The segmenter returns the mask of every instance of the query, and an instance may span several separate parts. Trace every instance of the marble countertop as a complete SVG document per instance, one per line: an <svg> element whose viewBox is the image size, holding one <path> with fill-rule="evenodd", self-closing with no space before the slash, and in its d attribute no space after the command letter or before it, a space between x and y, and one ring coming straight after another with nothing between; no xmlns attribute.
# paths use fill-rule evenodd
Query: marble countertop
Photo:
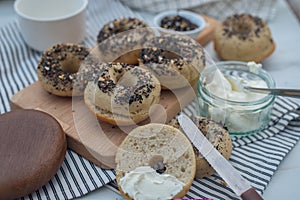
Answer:
<svg viewBox="0 0 300 200"><path fill-rule="evenodd" d="M276 49L272 56L265 60L263 63L264 68L272 75L276 82L277 87L288 88L300 88L300 82L299 78L300 70L300 58L299 54L300 50L300 27L299 22L289 6L285 1L279 0L276 16L269 23L276 45ZM277 199L294 199L298 194L299 187L298 183L300 179L300 161L299 157L300 153L300 143L298 143L282 162L272 178L263 195L264 199L276 200ZM16 16L13 9L13 0L0 0L0 28L15 18ZM80 198L81 199L89 200L94 199L123 199L119 195L110 190L105 187L104 187L92 192L85 196ZM210 43L204 48L214 57L214 53L212 43ZM300 99L294 99L299 103L300 103ZM298 5L300 8L300 1Z"/></svg>

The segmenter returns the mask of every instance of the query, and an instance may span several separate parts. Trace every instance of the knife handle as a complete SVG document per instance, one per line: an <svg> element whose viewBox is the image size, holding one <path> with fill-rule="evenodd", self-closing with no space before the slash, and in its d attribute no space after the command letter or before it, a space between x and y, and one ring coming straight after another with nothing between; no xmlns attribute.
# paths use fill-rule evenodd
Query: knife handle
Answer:
<svg viewBox="0 0 300 200"><path fill-rule="evenodd" d="M243 193L242 192L241 198L244 200L263 200L263 199L257 192L254 188L251 188L249 189Z"/></svg>

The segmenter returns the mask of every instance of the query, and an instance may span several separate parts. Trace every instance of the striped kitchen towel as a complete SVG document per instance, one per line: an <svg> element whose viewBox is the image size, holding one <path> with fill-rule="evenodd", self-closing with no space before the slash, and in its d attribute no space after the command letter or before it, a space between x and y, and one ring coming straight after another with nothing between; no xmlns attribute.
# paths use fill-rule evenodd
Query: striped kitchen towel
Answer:
<svg viewBox="0 0 300 200"><path fill-rule="evenodd" d="M300 128L299 105L288 99L282 98L277 98L272 116L272 121L267 129L255 135L241 138L234 138L233 143L234 147L230 161L241 173L258 191L262 193L282 160L298 141L300 136ZM41 53L31 49L25 44L16 21L14 21L0 29L0 113L2 113L10 111L9 101L12 95L37 80L36 71L37 63ZM79 197L110 182L110 187L114 186L115 173L114 170L104 170L96 166L71 150L68 150L62 166L55 176L48 183L38 190L22 199L68 199ZM105 22L123 16L134 16L140 18L140 16L127 7L115 0L104 0L100 2L95 0L89 0L87 27L87 33L84 41L84 45L91 47L95 45L98 32ZM215 199L238 199L229 188L223 185L219 176L215 173L213 176L199 180L196 179L187 195L188 198L207 197ZM193 101L184 111L189 115L194 113L195 104Z"/></svg>

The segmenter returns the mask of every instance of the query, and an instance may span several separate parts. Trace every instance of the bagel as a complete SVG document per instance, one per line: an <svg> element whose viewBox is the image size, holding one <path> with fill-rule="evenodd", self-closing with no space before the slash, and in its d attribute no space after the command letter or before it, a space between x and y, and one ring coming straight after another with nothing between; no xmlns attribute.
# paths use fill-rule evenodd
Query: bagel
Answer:
<svg viewBox="0 0 300 200"><path fill-rule="evenodd" d="M198 127L199 129L205 136L221 154L222 155L228 160L230 158L232 150L232 144L230 136L227 130L218 124L206 118L198 116L194 118L195 123ZM211 176L215 171L202 155L200 153L195 147L194 149L196 157L196 178L202 179L200 178ZM177 119L173 119L169 124L170 125L181 130L182 132L182 130Z"/></svg>
<svg viewBox="0 0 300 200"><path fill-rule="evenodd" d="M275 49L275 44L272 38L271 32L268 26L265 21L258 17L252 16L248 14L236 14L227 18L223 22L218 24L215 30L214 40L214 48L219 58L223 60L250 61L260 62L272 54Z"/></svg>
<svg viewBox="0 0 300 200"><path fill-rule="evenodd" d="M196 167L195 155L191 144L184 134L177 129L164 124L151 123L134 129L128 134L119 147L116 154L116 180L121 194L128 199L142 199L138 197L144 197L144 199L170 199L183 197L189 189L194 179ZM148 186L143 188L143 183ZM170 187L172 191L170 192Z"/></svg>
<svg viewBox="0 0 300 200"><path fill-rule="evenodd" d="M162 89L169 89L169 90L182 88L190 85L193 86L198 82L199 76L205 65L205 57L203 49L198 43L191 38L180 35L169 35L167 34L162 36L153 38L144 44L145 48L143 48L140 54L139 61L139 65L150 70L159 80L162 86Z"/></svg>
<svg viewBox="0 0 300 200"><path fill-rule="evenodd" d="M37 72L39 82L40 81L43 88L50 93L59 96L78 96L83 94L85 83L78 83L78 77L82 75L78 72L82 62L89 53L88 49L82 46L74 44L68 43L64 43L62 44L57 44L44 51L38 63ZM75 81L79 86L73 90ZM81 78L81 80L85 81L85 78Z"/></svg>
<svg viewBox="0 0 300 200"><path fill-rule="evenodd" d="M136 18L120 18L106 23L100 31L97 37L97 41L99 48L101 57L104 62L120 62L130 64L138 64L138 57L142 46L144 42L148 39L153 37L154 35L152 31L146 23Z"/></svg>
<svg viewBox="0 0 300 200"><path fill-rule="evenodd" d="M160 99L160 91L161 89L159 81L147 70L136 66L120 63L98 63L96 75L95 81L89 81L84 92L84 101L87 106L100 120L117 125L131 125L145 120L149 115L149 110L152 105L158 103Z"/></svg>

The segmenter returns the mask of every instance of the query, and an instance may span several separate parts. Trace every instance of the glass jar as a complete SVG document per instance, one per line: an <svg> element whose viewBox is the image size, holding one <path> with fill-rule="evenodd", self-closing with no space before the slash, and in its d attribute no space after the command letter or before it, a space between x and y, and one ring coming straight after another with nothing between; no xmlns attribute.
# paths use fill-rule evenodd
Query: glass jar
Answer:
<svg viewBox="0 0 300 200"><path fill-rule="evenodd" d="M244 81L264 81L269 88L275 88L275 83L271 76L264 70L260 68L253 68L248 66L246 62L228 61L222 62L216 63L216 66L210 66L205 68L201 74L197 89L199 104L199 115L209 118L218 123L222 123L228 130L231 136L243 136L258 132L268 125L275 98L275 95L267 94L262 96L258 99L248 101L246 98L244 101L238 100L230 100L217 96L208 90L207 85L207 80L213 76L218 69L225 77L241 79ZM221 83L217 86L219 91L223 87ZM244 90L241 92L249 92Z"/></svg>

